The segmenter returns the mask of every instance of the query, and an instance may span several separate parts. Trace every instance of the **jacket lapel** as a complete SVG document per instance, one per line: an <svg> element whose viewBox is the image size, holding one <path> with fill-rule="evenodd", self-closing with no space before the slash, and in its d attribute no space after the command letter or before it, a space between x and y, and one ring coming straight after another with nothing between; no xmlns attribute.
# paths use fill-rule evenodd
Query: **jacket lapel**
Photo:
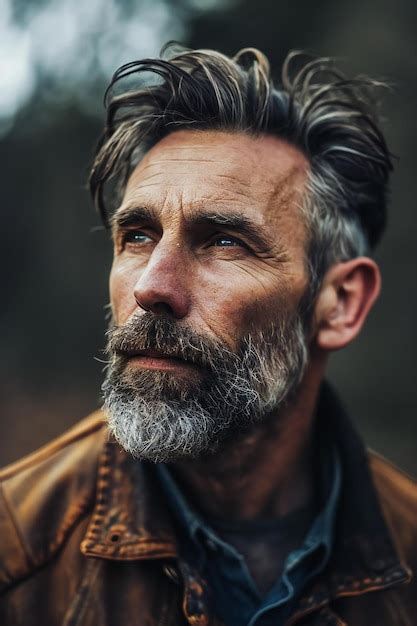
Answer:
<svg viewBox="0 0 417 626"><path fill-rule="evenodd" d="M95 506L86 535L81 544L81 550L85 555L120 560L130 560L175 557L177 553L175 536L171 523L170 514L159 487L147 463L140 463L131 457L112 441L108 441L104 448L99 466Z"/></svg>

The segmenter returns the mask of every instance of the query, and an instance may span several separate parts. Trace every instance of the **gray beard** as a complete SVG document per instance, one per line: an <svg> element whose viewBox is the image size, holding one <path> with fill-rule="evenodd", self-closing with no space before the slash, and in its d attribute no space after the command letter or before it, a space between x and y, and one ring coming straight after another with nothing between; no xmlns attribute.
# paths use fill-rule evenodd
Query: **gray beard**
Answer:
<svg viewBox="0 0 417 626"><path fill-rule="evenodd" d="M102 389L109 430L122 447L136 458L157 462L167 462L188 458L197 458L215 453L229 441L242 436L273 411L278 412L297 389L303 376L308 358L306 335L301 315L297 314L284 322L250 334L242 339L239 349L235 354L213 339L203 337L174 321L146 313L135 315L123 326L111 328L108 333L107 352L111 357ZM128 367L128 356L145 349L161 350L166 354L183 359L198 366L201 376L183 378L167 372Z"/></svg>

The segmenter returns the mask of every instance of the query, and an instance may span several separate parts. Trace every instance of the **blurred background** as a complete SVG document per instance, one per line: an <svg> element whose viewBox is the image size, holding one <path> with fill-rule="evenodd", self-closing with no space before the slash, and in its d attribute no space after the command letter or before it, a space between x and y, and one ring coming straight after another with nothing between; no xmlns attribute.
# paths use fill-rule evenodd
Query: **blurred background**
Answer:
<svg viewBox="0 0 417 626"><path fill-rule="evenodd" d="M54 437L99 405L103 339L111 245L93 210L86 188L88 170L103 118L102 95L112 73L120 64L147 56L156 56L164 43L171 38L191 47L210 47L232 54L242 47L257 46L268 55L277 71L288 49L301 49L320 55L337 57L342 68L351 75L364 73L390 81L394 88L384 98L385 131L392 151L399 157L393 178L389 228L376 256L383 273L383 293L359 341L333 357L330 374L367 443L413 474L417 474L416 288L417 238L417 203L415 197L417 154L417 3L413 0L315 0L115 0L0 0L0 113L1 259L2 279L0 387L1 405L0 466L13 461Z"/></svg>

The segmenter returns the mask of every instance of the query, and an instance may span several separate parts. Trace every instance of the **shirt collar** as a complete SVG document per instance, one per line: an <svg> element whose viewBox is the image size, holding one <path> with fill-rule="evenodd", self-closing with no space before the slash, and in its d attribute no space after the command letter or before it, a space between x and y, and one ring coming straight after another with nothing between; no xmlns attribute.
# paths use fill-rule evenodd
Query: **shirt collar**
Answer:
<svg viewBox="0 0 417 626"><path fill-rule="evenodd" d="M324 504L314 520L300 548L290 554L286 564L285 571L289 573L300 566L305 559L322 547L323 555L316 567L321 569L330 557L333 540L333 530L342 480L342 470L340 456L335 447L324 446L325 453L321 455L319 476L324 490ZM181 533L185 536L185 541L191 542L195 549L194 557L201 563L203 556L204 544L212 544L236 558L241 557L231 545L223 541L204 519L189 503L166 465L159 463L156 467L156 471L174 515L179 525Z"/></svg>
<svg viewBox="0 0 417 626"><path fill-rule="evenodd" d="M316 569L322 569L330 558L333 543L335 522L340 496L342 481L342 468L339 451L333 446L329 451L329 457L322 460L323 467L321 472L322 480L327 483L326 497L324 505L315 518L310 528L300 549L293 552L289 555L285 568L287 572L291 571L310 555L317 550L323 547L323 557L317 565ZM316 571L311 571L311 577Z"/></svg>

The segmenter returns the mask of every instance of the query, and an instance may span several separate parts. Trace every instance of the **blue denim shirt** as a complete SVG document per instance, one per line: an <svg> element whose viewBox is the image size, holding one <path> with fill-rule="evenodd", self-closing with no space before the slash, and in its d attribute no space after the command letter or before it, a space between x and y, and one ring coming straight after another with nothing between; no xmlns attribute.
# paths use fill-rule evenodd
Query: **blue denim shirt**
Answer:
<svg viewBox="0 0 417 626"><path fill-rule="evenodd" d="M166 466L162 464L157 465L157 472L180 529L180 551L182 559L198 572L207 580L211 598L211 610L228 626L278 626L284 622L291 608L291 604L310 580L323 570L329 559L332 547L334 521L341 487L342 473L341 462L337 450L333 447L322 461L321 474L327 486L325 490L325 504L314 520L300 548L290 553L287 557L282 575L278 578L269 592L262 598L259 593L246 565L244 557L231 545L223 541L189 504Z"/></svg>

